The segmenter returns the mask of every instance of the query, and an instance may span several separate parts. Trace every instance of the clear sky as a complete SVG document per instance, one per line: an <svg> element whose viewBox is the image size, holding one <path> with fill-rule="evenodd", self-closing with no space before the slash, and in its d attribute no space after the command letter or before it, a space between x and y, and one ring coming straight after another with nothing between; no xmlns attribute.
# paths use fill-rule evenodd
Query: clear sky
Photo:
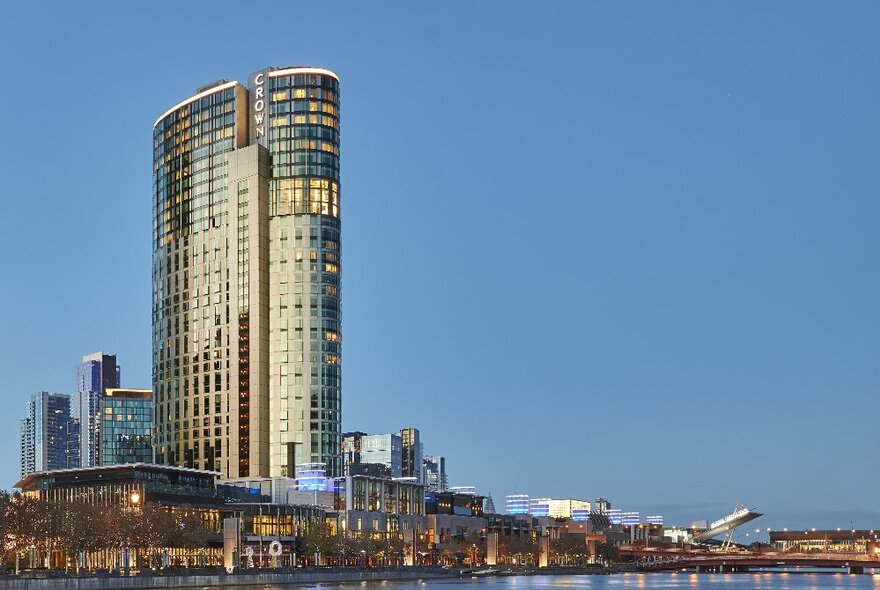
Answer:
<svg viewBox="0 0 880 590"><path fill-rule="evenodd" d="M667 521L715 517L739 500L767 511L766 526L880 526L878 457L880 176L880 4L873 2L608 2L275 3L209 2L17 3L5 6L0 48L2 289L2 392L0 487L11 487L18 475L18 425L28 394L39 389L71 392L78 357L99 349L118 353L125 386L150 387L151 127L159 113L220 77L241 80L263 66L308 64L333 68L342 78L344 426L376 433L417 425L429 453L446 455L451 482L492 493L499 507L506 493L610 499L616 507L667 514Z"/></svg>

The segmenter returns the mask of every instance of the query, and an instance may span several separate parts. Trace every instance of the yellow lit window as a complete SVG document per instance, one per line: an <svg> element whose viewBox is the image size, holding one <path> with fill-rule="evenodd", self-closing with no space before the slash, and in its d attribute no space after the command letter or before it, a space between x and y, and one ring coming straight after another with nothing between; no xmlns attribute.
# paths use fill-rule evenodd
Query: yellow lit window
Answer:
<svg viewBox="0 0 880 590"><path fill-rule="evenodd" d="M295 115L294 118L294 124L304 124L306 123L306 119L305 115Z"/></svg>
<svg viewBox="0 0 880 590"><path fill-rule="evenodd" d="M286 100L287 98L287 91L279 91L274 93L273 92L272 99L273 101Z"/></svg>
<svg viewBox="0 0 880 590"><path fill-rule="evenodd" d="M298 88L294 90L294 98L305 98L306 96L306 90L303 88Z"/></svg>

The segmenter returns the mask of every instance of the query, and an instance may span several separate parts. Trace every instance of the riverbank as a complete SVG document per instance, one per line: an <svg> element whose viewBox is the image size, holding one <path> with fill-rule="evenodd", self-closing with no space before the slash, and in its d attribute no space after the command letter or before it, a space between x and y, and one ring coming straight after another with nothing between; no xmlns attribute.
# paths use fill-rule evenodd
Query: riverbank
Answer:
<svg viewBox="0 0 880 590"><path fill-rule="evenodd" d="M220 571L205 573L153 574L152 572L134 576L90 576L86 577L66 576L34 578L14 577L0 577L0 586L5 590L148 590L163 588L213 588L234 587L241 588L271 585L287 585L370 581L457 578L461 576L459 570L436 567L411 567L396 569L372 569L350 568L328 569L289 569L230 574Z"/></svg>
<svg viewBox="0 0 880 590"><path fill-rule="evenodd" d="M475 570L434 566L395 568L282 568L275 570L255 570L245 573L228 574L220 568L201 570L152 572L148 570L139 575L127 576L112 575L88 576L65 575L60 573L35 572L28 577L0 576L0 588L12 590L149 590L161 588L215 588L232 587L241 588L271 585L292 585L373 581L418 580L481 577L492 575L532 576L537 575L592 575L614 573L599 565L591 567L569 567L553 566L546 568L516 568L512 570L505 566L479 568Z"/></svg>

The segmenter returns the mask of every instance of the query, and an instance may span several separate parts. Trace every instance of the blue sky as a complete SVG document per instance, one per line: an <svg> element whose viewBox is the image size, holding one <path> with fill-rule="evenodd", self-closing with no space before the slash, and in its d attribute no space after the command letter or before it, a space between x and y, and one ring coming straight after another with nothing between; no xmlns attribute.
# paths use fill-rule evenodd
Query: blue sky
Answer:
<svg viewBox="0 0 880 590"><path fill-rule="evenodd" d="M0 479L7 488L17 480L18 421L30 391L71 391L77 358L98 349L119 353L124 386L150 387L150 126L163 110L220 77L242 80L262 66L310 64L333 68L342 78L344 428L377 432L420 426L428 452L447 455L451 482L493 493L498 506L506 493L612 499L616 507L666 513L668 521L713 517L739 499L768 513L765 526L880 526L877 413L880 294L877 221L880 216L880 6L871 2L339 3L155 3L20 3L6 8L7 31L0 39L4 141L0 142L3 286L2 395Z"/></svg>

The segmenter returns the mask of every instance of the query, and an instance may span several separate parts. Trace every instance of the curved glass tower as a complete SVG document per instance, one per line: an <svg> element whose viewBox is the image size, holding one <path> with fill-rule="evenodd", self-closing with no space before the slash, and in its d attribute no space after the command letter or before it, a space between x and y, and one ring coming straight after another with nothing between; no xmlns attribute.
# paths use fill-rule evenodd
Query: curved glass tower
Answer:
<svg viewBox="0 0 880 590"><path fill-rule="evenodd" d="M328 475L341 475L340 224L338 77L329 70L308 67L268 68L250 76L247 88L238 82L220 81L166 111L154 124L153 373L157 462L216 470L228 477L294 476L297 463L327 463Z"/></svg>

